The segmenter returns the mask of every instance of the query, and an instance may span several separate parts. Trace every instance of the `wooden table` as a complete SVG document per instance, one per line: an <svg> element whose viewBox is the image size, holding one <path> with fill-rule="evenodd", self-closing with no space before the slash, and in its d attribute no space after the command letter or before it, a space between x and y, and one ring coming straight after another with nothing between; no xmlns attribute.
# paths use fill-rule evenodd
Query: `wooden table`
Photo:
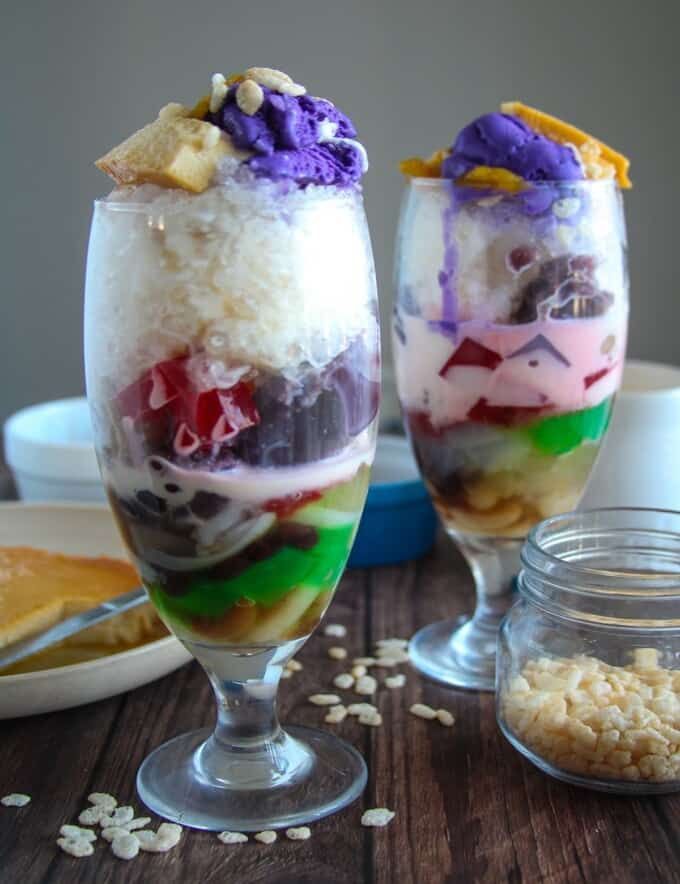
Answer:
<svg viewBox="0 0 680 884"><path fill-rule="evenodd" d="M385 722L381 728L367 728L349 718L334 729L361 749L369 767L369 783L362 800L340 814L314 824L310 841L224 846L211 834L186 830L179 847L165 854L141 854L129 864L115 858L101 839L93 857L74 860L54 845L60 824L75 821L90 791L107 791L143 811L134 794L135 773L142 759L164 739L212 721L213 704L208 682L194 662L162 680L125 695L85 707L0 724L0 795L15 791L30 793L33 800L25 809L0 808L0 880L6 884L42 882L97 882L209 884L375 882L394 884L453 882L680 882L680 795L655 799L618 798L565 786L538 772L509 746L495 726L493 696L441 688L410 671L405 689L380 692L378 702ZM343 670L343 663L327 659L327 646L343 643L353 655L367 654L376 638L410 635L423 624L462 611L471 604L471 580L461 559L444 537L433 554L408 566L347 573L325 622L342 622L349 630L342 642L316 634L298 656L305 669L282 684L281 703L283 721L321 726L324 710L306 703L309 694L328 689L333 675ZM451 729L408 715L408 706L417 701L452 710L458 720ZM378 806L393 808L397 816L386 829L361 828L361 809Z"/></svg>

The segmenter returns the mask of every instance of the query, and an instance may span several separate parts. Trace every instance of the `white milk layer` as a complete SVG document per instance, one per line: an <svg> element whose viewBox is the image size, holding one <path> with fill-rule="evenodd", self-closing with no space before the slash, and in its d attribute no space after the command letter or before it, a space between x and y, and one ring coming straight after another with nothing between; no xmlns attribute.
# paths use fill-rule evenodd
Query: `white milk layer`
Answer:
<svg viewBox="0 0 680 884"><path fill-rule="evenodd" d="M360 434L341 454L308 464L292 467L258 468L239 466L229 470L211 472L198 469L183 469L158 457L149 458L143 467L131 467L115 461L105 467L106 477L119 495L133 496L140 491L148 490L176 505L187 503L200 491L213 493L249 505L256 505L295 494L323 489L352 479L363 464L370 467L374 454L374 425ZM180 490L169 494L165 489L166 484L178 485ZM162 471L154 469L149 460L163 466Z"/></svg>

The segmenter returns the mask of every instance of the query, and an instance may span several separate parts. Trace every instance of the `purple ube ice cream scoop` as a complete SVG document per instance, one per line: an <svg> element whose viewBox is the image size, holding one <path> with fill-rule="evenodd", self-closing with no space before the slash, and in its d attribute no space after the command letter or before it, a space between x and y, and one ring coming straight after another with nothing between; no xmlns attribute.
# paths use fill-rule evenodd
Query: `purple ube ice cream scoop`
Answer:
<svg viewBox="0 0 680 884"><path fill-rule="evenodd" d="M503 113L493 112L479 117L461 130L452 146L451 152L442 165L442 177L457 179L477 166L501 167L508 170L528 181L564 181L584 179L584 173L571 148L537 133L520 119Z"/></svg>
<svg viewBox="0 0 680 884"><path fill-rule="evenodd" d="M220 110L207 116L208 120L228 133L236 147L255 152L246 163L255 175L275 180L290 179L302 187L311 184L332 185L345 187L357 183L365 171L365 152L355 139L356 131L351 121L329 101L305 95L299 96L284 95L263 87L264 102L254 115L245 114L236 103L237 84L231 87Z"/></svg>

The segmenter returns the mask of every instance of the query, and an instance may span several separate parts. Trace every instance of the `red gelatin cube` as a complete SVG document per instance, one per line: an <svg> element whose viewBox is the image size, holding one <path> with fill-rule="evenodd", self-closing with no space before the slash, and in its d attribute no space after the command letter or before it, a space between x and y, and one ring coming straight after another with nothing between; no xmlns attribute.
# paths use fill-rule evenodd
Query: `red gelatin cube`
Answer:
<svg viewBox="0 0 680 884"><path fill-rule="evenodd" d="M260 420L249 385L239 382L230 388L199 391L188 371L189 357L183 356L158 363L118 394L117 402L122 415L136 421L141 418L148 423L170 420L174 437L174 447L178 454L189 455L200 446L228 441L242 430L257 424Z"/></svg>
<svg viewBox="0 0 680 884"><path fill-rule="evenodd" d="M608 366L610 367L605 367L591 374L584 377L584 389L587 389L604 377L612 370L613 366Z"/></svg>
<svg viewBox="0 0 680 884"><path fill-rule="evenodd" d="M198 449L200 445L200 440L192 430L185 423L181 423L175 435L173 446L177 454L188 456Z"/></svg>
<svg viewBox="0 0 680 884"><path fill-rule="evenodd" d="M306 491L294 493L281 498L272 499L268 501L263 505L263 509L274 514L279 518L286 518L305 505L314 501L321 499L322 495L321 491L317 490Z"/></svg>
<svg viewBox="0 0 680 884"><path fill-rule="evenodd" d="M543 411L552 407L549 403L537 406L506 406L488 405L486 398L480 398L467 413L469 420L485 424L508 427L525 423L535 417Z"/></svg>
<svg viewBox="0 0 680 884"><path fill-rule="evenodd" d="M497 352L486 347L470 338L466 337L439 371L440 377L445 377L449 370L456 366L473 366L486 368L492 371L503 361L503 357Z"/></svg>

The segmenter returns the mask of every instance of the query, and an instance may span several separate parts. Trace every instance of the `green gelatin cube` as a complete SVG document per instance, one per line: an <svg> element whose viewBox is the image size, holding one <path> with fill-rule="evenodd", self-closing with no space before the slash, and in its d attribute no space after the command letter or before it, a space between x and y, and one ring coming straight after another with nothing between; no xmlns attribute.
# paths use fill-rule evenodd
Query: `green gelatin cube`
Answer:
<svg viewBox="0 0 680 884"><path fill-rule="evenodd" d="M348 556L354 529L353 523L344 526L319 529L319 540L311 550L301 550L291 547L285 547L266 560L255 563L237 576L229 580L209 579L198 579L193 582L190 592L179 597L170 597L157 590L154 595L161 608L180 616L188 617L195 616L219 617L238 601L243 598L268 607L273 605L289 592L299 586L317 587L319 591L333 588L341 574Z"/></svg>
<svg viewBox="0 0 680 884"><path fill-rule="evenodd" d="M584 440L599 441L606 430L610 419L613 401L613 397L608 397L596 406L589 408L542 419L525 429L535 447L544 454L558 455L567 453L578 447Z"/></svg>

